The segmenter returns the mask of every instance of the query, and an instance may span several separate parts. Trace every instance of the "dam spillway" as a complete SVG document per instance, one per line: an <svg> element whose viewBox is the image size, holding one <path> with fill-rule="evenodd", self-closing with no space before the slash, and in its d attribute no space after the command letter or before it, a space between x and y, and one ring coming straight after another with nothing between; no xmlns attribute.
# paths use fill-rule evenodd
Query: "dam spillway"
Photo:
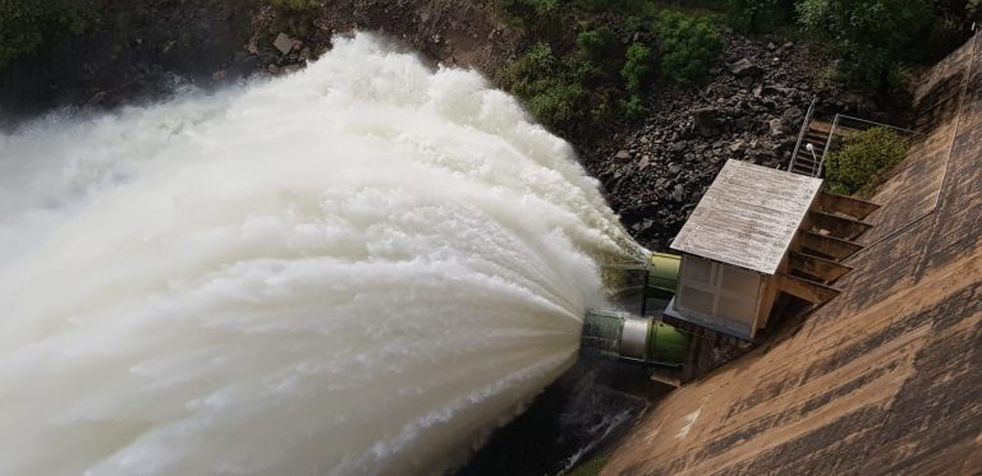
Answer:
<svg viewBox="0 0 982 476"><path fill-rule="evenodd" d="M5 304L0 326L0 417L0 474L398 474L436 472L453 464L574 361L585 309L605 305L600 269L603 260L640 260L644 253L631 242L566 143L529 121L514 99L491 88L474 72L452 69L430 70L411 54L395 52L369 35L338 41L334 50L302 71L286 77L256 80L215 94L185 91L169 102L94 117L54 116L0 136L0 301Z"/></svg>

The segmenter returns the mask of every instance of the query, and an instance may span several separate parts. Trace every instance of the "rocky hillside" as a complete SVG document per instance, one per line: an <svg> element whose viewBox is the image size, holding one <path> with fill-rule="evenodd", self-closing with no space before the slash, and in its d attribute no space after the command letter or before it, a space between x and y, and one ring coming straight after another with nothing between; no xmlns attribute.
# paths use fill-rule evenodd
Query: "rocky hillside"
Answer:
<svg viewBox="0 0 982 476"><path fill-rule="evenodd" d="M270 0L185 0L170 2L134 0L124 7L108 0L79 0L78 31L49 34L34 52L0 67L0 116L8 119L35 115L66 106L103 110L126 104L165 97L177 84L188 83L209 90L253 75L278 74L294 70L330 48L332 36L358 30L378 31L436 63L474 67L491 72L514 55L518 37L496 19L493 1L405 0L377 2L330 0L302 12L276 6Z"/></svg>
<svg viewBox="0 0 982 476"><path fill-rule="evenodd" d="M663 249L670 238L674 236L727 159L735 158L773 167L786 166L793 150L802 121L813 99L819 112L841 112L876 118L881 114L874 103L861 95L842 93L817 81L827 59L812 48L775 37L748 38L730 33L726 35L724 63L714 69L709 84L698 89L675 86L661 93L651 115L639 126L623 130L598 146L584 151L584 162L592 174L601 180L610 202L634 236L652 249Z"/></svg>

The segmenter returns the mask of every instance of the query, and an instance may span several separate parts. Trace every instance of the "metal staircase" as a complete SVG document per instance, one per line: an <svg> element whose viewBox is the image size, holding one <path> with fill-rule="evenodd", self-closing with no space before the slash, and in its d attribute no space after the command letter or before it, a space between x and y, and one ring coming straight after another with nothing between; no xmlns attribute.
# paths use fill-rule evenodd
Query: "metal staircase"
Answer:
<svg viewBox="0 0 982 476"><path fill-rule="evenodd" d="M832 128L832 124L812 119L809 124L800 142L795 155L792 159L789 170L792 172L813 177L820 177L822 170L822 160Z"/></svg>
<svg viewBox="0 0 982 476"><path fill-rule="evenodd" d="M803 121L795 148L788 166L787 170L791 172L812 177L820 177L822 170L822 160L826 149L830 142L830 137L834 128L832 124L814 119L815 106L817 102L817 98L812 101Z"/></svg>
<svg viewBox="0 0 982 476"><path fill-rule="evenodd" d="M824 168L827 157L842 147L843 139L851 134L863 131L872 128L887 128L904 137L910 137L921 134L919 132L873 121L840 114L836 114L831 122L819 120L814 117L817 98L812 101L804 119L799 134L797 142L787 168L789 172L819 178L823 175Z"/></svg>

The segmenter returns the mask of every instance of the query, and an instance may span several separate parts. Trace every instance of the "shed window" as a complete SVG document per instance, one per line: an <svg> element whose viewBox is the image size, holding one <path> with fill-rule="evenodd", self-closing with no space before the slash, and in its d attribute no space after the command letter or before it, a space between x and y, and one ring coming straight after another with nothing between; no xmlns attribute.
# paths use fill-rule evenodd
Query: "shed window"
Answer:
<svg viewBox="0 0 982 476"><path fill-rule="evenodd" d="M757 311L758 296L761 284L761 277L756 273L689 255L685 255L683 260L678 299L678 305L683 310L695 313L701 318L710 320L729 328L737 327L743 329L748 335L752 334L753 326Z"/></svg>
<svg viewBox="0 0 982 476"><path fill-rule="evenodd" d="M743 295L752 295L756 296L759 284L759 276L755 273L731 266L719 266L723 272L721 286L724 290Z"/></svg>

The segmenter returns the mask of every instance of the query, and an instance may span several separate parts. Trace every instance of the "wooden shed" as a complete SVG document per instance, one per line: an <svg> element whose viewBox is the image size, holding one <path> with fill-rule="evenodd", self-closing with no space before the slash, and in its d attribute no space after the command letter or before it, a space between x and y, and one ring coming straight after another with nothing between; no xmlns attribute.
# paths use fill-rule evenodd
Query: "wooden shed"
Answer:
<svg viewBox="0 0 982 476"><path fill-rule="evenodd" d="M756 165L738 160L728 160L670 247L683 255L676 295L664 313L668 316L744 339L753 339L766 324L776 301L782 291L819 306L838 293L830 284L850 269L837 261L857 251L862 247L850 241L869 226L861 220L877 207L864 201L820 192L822 180ZM837 256L839 248L822 250L815 249L830 244L851 247Z"/></svg>

